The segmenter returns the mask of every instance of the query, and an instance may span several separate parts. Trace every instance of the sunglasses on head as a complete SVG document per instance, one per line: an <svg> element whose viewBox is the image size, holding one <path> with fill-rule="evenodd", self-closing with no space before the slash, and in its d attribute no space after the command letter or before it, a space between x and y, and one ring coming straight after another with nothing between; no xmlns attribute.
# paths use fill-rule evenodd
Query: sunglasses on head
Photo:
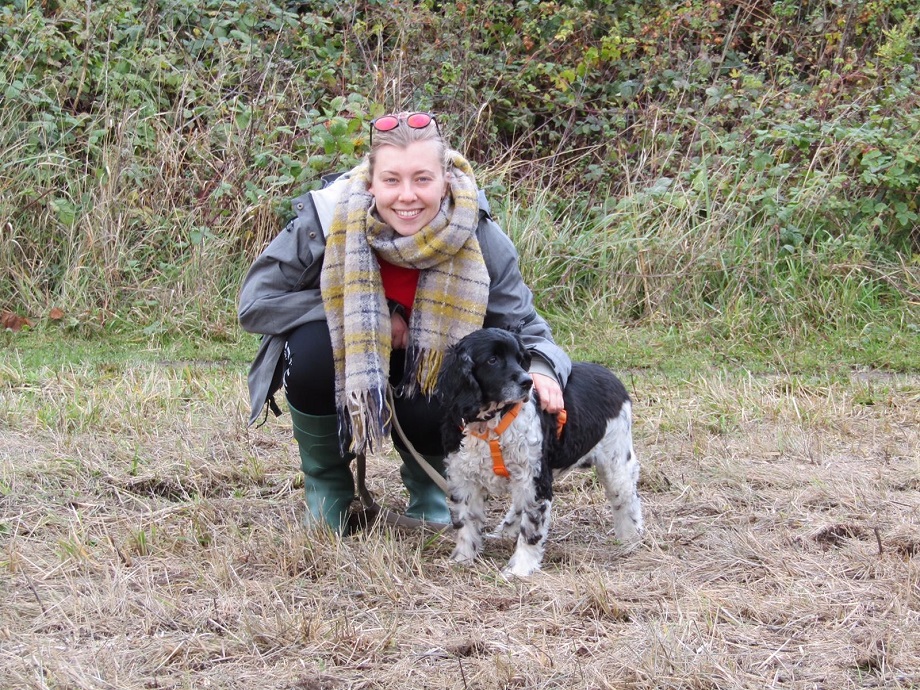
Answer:
<svg viewBox="0 0 920 690"><path fill-rule="evenodd" d="M440 131L435 117L429 113L417 112L402 116L391 114L384 115L371 121L370 144L372 147L373 135L373 131L386 132L394 130L404 122L409 128L416 129L424 129L433 122L440 137Z"/></svg>

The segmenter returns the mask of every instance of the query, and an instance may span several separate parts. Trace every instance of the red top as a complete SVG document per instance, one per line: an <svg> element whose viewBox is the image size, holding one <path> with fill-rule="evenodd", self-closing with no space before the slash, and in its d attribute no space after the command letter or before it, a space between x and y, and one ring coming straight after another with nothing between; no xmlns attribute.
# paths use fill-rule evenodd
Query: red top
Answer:
<svg viewBox="0 0 920 690"><path fill-rule="evenodd" d="M397 302L405 308L408 314L411 310L414 300L420 273L419 269L397 266L386 261L378 256L378 261L380 268L381 279L386 298Z"/></svg>

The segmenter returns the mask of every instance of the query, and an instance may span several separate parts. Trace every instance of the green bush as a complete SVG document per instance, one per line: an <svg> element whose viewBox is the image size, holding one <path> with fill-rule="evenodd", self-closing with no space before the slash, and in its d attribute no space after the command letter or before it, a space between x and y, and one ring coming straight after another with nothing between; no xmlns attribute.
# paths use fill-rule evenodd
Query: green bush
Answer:
<svg viewBox="0 0 920 690"><path fill-rule="evenodd" d="M381 112L409 108L435 110L452 141L477 163L494 204L521 244L534 281L580 310L604 303L619 318L681 320L742 311L751 318L793 323L777 305L791 298L816 323L830 308L842 314L856 304L909 304L917 300L920 163L916 2L902 1L756 4L716 0L626 3L611 0L434 2L212 0L83 2L17 0L0 6L0 306L39 315L59 305L82 327L127 319L156 330L230 328L241 273L290 212L285 200L316 185L320 174L352 166L366 150L368 120Z"/></svg>

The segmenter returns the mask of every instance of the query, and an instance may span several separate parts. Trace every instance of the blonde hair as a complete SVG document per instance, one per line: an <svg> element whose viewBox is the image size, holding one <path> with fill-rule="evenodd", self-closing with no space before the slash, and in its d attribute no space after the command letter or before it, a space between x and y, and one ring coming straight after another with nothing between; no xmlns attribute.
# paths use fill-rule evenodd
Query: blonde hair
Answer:
<svg viewBox="0 0 920 690"><path fill-rule="evenodd" d="M438 145L438 157L443 161L444 171L447 172L447 163L446 159L447 145L441 135L432 115L432 122L422 128L412 128L406 124L405 119L413 113L406 111L394 114L400 121L400 125L391 130L383 132L374 130L372 134L372 145L368 155L368 159L371 176L373 174L377 153L381 147L390 145L403 149L416 142L423 141L435 141Z"/></svg>

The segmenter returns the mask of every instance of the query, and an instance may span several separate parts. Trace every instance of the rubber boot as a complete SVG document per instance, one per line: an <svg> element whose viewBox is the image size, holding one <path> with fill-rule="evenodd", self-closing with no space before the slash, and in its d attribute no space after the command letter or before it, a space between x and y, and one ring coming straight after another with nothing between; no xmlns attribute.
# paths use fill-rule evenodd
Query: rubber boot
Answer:
<svg viewBox="0 0 920 690"><path fill-rule="evenodd" d="M445 494L419 465L408 451L396 448L403 461L400 472L403 483L409 493L409 500L405 514L409 517L424 521L434 528L439 529L450 525L452 521ZM443 477L445 473L445 465L443 456L433 456L423 455L422 457Z"/></svg>
<svg viewBox="0 0 920 690"><path fill-rule="evenodd" d="M350 504L354 498L355 488L353 474L349 465L355 455L349 454L344 457L340 454L336 415L320 416L307 415L289 405L293 426L293 435L298 444L305 485L306 510L304 523L309 527L327 525L340 535L347 531Z"/></svg>

